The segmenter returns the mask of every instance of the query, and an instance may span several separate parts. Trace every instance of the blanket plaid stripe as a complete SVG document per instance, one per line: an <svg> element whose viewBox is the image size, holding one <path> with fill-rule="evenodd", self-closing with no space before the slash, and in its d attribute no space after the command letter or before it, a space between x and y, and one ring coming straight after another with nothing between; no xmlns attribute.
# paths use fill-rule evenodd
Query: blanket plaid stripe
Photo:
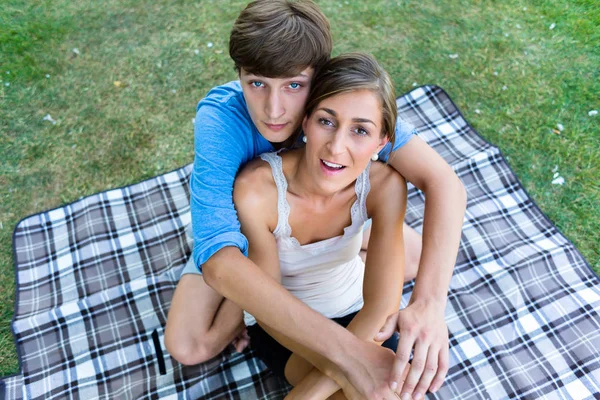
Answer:
<svg viewBox="0 0 600 400"><path fill-rule="evenodd" d="M9 399L109 398L260 399L282 398L290 388L266 369L250 349L239 355L230 347L219 356L201 365L186 368L174 361L164 349L163 331L170 302L180 272L190 254L190 240L185 230L190 222L188 185L191 165L134 185L89 196L65 206L26 218L14 230L14 250L17 278L17 299L13 324L22 374L0 380L0 396ZM416 126L419 135L447 160L465 184L469 199L455 272L450 287L446 317L450 334L450 370L444 385L431 399L600 399L600 281L573 245L564 237L531 200L500 153L477 134L443 90L434 86L423 86L397 99L399 115ZM411 186L406 221L419 231L423 220L424 194ZM412 290L412 284L405 285L402 303L406 306Z"/></svg>

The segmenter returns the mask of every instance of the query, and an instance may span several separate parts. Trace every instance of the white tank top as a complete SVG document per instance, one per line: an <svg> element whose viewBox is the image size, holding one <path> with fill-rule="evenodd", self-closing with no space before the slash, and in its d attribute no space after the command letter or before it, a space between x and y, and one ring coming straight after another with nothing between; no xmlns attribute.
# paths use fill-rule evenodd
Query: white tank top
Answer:
<svg viewBox="0 0 600 400"><path fill-rule="evenodd" d="M297 239L291 236L292 231L289 223L290 207L286 197L288 184L283 172L281 157L276 153L266 153L259 156L270 164L278 193L278 223L273 233L276 239L280 264L282 286L296 297L316 311L329 318L341 317L360 310L363 305L362 291L364 272L364 264L359 255L362 243L364 223L368 220L366 205L366 201L370 188L369 174L370 162L365 170L360 174L355 183L356 199L350 210L351 216L351 225L345 228L343 235L304 245L300 244ZM253 316L244 311L244 319L247 327L256 323Z"/></svg>

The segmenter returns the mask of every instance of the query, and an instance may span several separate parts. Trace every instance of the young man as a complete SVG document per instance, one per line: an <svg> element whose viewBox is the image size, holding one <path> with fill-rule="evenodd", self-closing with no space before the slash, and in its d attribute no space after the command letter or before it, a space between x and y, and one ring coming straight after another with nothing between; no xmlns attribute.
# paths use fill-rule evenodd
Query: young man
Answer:
<svg viewBox="0 0 600 400"><path fill-rule="evenodd" d="M392 391L420 398L426 391L440 388L447 371L448 355L448 338L444 315L448 287L456 256L466 199L462 185L451 169L435 151L399 123L398 141L389 162L402 175L426 193L426 202L421 253L421 237L412 229L405 227L407 279L417 278L409 306L389 318L378 340L398 329L401 334L396 359L379 347L359 340L347 331L301 303L247 258L247 241L241 233L232 199L233 182L240 167L261 153L289 145L304 117L304 104L316 69L329 58L332 46L329 24L317 6L310 1L263 0L251 3L238 17L230 36L230 53L241 79L214 89L198 105L195 127L195 158L191 181L191 205L194 242L193 259L186 267L174 295L165 333L166 346L173 357L185 364L196 364L210 359L236 338L244 343L241 306L266 324L306 347L303 356L339 383L348 395L358 392L362 397L392 398ZM412 349L415 354L404 384L401 379Z"/></svg>

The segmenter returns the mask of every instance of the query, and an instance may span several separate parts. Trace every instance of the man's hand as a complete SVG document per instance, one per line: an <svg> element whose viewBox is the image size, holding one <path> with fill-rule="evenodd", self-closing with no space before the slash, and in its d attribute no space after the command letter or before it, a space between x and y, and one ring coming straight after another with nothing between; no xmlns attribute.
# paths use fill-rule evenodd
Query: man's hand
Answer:
<svg viewBox="0 0 600 400"><path fill-rule="evenodd" d="M448 340L448 331L444 319L445 303L415 301L403 309L389 316L384 325L374 339L380 341L387 340L396 330L400 334L398 347L390 380L390 388L401 394L402 400L411 399L418 400L423 399L427 390L434 392L441 387L448 370L449 355ZM414 352L412 361L409 365L410 352Z"/></svg>

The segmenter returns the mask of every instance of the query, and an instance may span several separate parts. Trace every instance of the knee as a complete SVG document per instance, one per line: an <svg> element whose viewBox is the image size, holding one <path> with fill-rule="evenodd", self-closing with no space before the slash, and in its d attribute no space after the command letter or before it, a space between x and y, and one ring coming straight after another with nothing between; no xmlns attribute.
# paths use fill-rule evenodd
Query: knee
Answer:
<svg viewBox="0 0 600 400"><path fill-rule="evenodd" d="M165 333L165 346L167 351L175 360L184 365L196 365L208 361L216 356L221 352L214 346L209 343L199 341L189 338L176 337L167 331Z"/></svg>

